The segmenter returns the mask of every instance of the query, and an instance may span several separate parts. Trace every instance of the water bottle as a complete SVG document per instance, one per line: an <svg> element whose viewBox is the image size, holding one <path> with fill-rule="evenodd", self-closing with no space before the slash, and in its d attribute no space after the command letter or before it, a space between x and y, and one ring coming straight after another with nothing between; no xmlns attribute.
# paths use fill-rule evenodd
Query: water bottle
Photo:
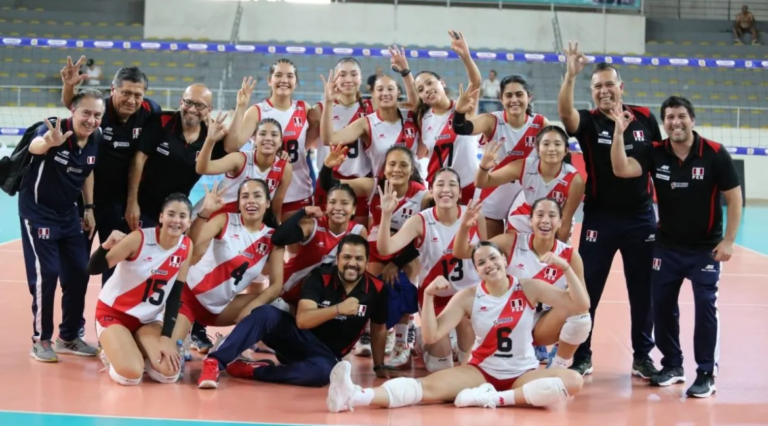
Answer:
<svg viewBox="0 0 768 426"><path fill-rule="evenodd" d="M183 340L178 340L177 343L177 349L179 354L180 362L180 368L179 379L181 379L184 375L185 358L184 349L184 344Z"/></svg>

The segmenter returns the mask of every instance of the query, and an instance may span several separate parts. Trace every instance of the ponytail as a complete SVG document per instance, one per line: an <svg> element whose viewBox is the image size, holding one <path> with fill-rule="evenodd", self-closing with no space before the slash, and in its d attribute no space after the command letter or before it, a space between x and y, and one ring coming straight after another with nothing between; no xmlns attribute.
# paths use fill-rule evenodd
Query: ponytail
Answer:
<svg viewBox="0 0 768 426"><path fill-rule="evenodd" d="M423 118L426 113L431 107L425 103L419 95L417 106L415 119L415 123L419 131L421 131L421 126ZM428 74L434 77L439 81L441 81L441 77L437 73L430 71L422 71L414 76L414 80L423 74Z"/></svg>

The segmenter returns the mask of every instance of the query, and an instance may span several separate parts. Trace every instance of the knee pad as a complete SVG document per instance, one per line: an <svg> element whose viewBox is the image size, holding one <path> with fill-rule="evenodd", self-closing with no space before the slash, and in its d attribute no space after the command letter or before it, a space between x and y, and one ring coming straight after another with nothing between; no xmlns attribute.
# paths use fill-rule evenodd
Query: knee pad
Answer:
<svg viewBox="0 0 768 426"><path fill-rule="evenodd" d="M129 379L122 376L118 374L114 368L114 366L110 365L108 371L109 369L109 375L112 380L121 385L126 386L135 386L140 384L142 380L141 376L137 379Z"/></svg>
<svg viewBox="0 0 768 426"><path fill-rule="evenodd" d="M436 357L429 354L428 352L424 352L423 357L426 368L430 373L432 373L453 367L453 360L451 355L444 357Z"/></svg>
<svg viewBox="0 0 768 426"><path fill-rule="evenodd" d="M165 384L176 383L180 375L180 371L173 376L166 376L162 374L153 368L149 360L145 360L145 370L148 376L153 380L157 382Z"/></svg>
<svg viewBox="0 0 768 426"><path fill-rule="evenodd" d="M389 408L396 408L418 404L422 399L423 394L421 382L416 379L402 377L389 380L382 385L387 392L389 401Z"/></svg>
<svg viewBox="0 0 768 426"><path fill-rule="evenodd" d="M562 379L558 377L550 377L535 380L525 384L522 388L525 400L530 405L540 407L550 406L566 400L569 396Z"/></svg>
<svg viewBox="0 0 768 426"><path fill-rule="evenodd" d="M560 341L573 345L579 345L585 342L587 339L591 330L592 323L589 313L579 315L575 315L567 318L561 330L559 337Z"/></svg>

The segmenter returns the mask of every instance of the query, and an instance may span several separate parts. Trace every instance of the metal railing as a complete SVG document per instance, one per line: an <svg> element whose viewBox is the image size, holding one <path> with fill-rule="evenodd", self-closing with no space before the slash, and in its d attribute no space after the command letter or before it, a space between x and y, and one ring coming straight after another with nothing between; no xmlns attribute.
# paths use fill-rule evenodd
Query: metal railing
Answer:
<svg viewBox="0 0 768 426"><path fill-rule="evenodd" d="M710 19L734 21L736 14L740 13L741 7L746 4L754 15L758 22L768 20L768 3L764 2L752 3L746 0L644 0L643 6L645 15L649 17L656 18L699 19Z"/></svg>
<svg viewBox="0 0 768 426"><path fill-rule="evenodd" d="M334 0L338 3L364 3L393 4L397 5L408 4L430 5L439 6L443 5L448 7L457 6L496 6L501 9L507 7L550 7L554 6L577 9L599 9L606 8L610 10L633 10L640 11L644 0Z"/></svg>

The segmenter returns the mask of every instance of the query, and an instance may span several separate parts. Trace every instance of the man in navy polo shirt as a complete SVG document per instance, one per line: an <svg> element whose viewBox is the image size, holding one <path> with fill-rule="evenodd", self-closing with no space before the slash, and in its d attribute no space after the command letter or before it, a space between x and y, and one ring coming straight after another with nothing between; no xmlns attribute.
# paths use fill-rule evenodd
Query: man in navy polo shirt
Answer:
<svg viewBox="0 0 768 426"><path fill-rule="evenodd" d="M714 377L717 373L719 337L719 322L716 304L722 262L730 259L742 212L742 195L739 177L729 153L721 144L706 139L694 132L695 112L691 103L685 98L674 96L664 101L661 107L664 128L669 138L657 143L642 157L628 158L625 152L623 131L632 118L618 109L611 114L617 125L611 152L613 171L619 177L630 178L651 172L657 193L659 217L658 239L652 264L652 289L655 318L655 334L657 346L663 355L662 370L651 378L651 386L665 386L685 382L682 353L679 342L678 297L684 279L691 280L695 306L694 354L697 365L697 379L687 391L687 396L708 397L715 391ZM723 216L720 199L722 193L727 203L728 209L726 230L723 236Z"/></svg>
<svg viewBox="0 0 768 426"><path fill-rule="evenodd" d="M93 172L96 162L100 134L99 127L104 111L102 93L94 89L85 89L76 94L72 101L72 116L66 120L45 121L45 125L40 127L29 146L31 161L21 183L19 193L19 210L24 259L30 292L33 297L33 343L30 356L41 362L58 362L57 352L86 356L96 356L99 350L85 343L78 334L84 309L86 291L89 277L86 271L88 255L87 242L83 235L84 228L93 233L95 226L92 209L87 209L82 224L78 213L77 200L82 195L86 204L91 204L93 195ZM62 320L55 346L52 344L54 299L57 283L60 279L62 288Z"/></svg>

